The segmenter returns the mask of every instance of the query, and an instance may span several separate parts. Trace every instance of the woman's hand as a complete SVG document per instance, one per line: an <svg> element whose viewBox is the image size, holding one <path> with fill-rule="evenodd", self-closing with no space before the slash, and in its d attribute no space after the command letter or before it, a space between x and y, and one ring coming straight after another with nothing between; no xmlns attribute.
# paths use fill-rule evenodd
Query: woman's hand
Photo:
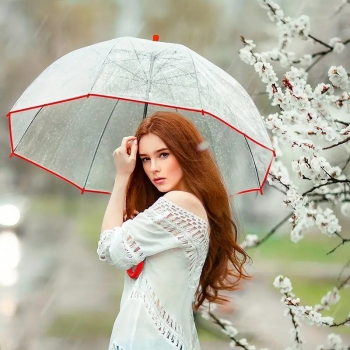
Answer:
<svg viewBox="0 0 350 350"><path fill-rule="evenodd" d="M120 147L113 152L113 156L116 169L117 176L130 176L133 171L134 171L136 163L136 156L138 147L137 142L137 138L133 136L123 137L123 139ZM136 143L132 142L136 139Z"/></svg>

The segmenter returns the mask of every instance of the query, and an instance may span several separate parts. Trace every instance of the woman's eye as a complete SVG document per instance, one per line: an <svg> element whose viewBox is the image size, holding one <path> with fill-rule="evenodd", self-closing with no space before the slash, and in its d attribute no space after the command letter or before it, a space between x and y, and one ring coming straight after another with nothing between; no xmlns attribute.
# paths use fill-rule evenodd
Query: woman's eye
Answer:
<svg viewBox="0 0 350 350"><path fill-rule="evenodd" d="M162 154L161 152L159 156L162 158L166 158L169 154L170 153L164 152ZM146 158L142 158L141 161L143 163L147 162L149 159L148 157L144 157Z"/></svg>

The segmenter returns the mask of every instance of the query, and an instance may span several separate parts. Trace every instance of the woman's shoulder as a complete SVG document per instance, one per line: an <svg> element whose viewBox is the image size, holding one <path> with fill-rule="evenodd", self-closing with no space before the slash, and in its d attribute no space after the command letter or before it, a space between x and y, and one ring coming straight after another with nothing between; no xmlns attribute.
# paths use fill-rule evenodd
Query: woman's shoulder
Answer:
<svg viewBox="0 0 350 350"><path fill-rule="evenodd" d="M165 199L169 202L189 212L203 220L208 223L207 213L204 206L198 197L191 193L183 191L174 191L176 190L167 192L162 198Z"/></svg>

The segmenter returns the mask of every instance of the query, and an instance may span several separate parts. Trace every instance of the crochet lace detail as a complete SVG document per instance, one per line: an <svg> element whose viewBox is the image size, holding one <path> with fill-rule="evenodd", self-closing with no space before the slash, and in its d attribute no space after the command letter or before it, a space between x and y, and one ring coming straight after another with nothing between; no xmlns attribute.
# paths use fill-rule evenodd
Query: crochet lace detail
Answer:
<svg viewBox="0 0 350 350"><path fill-rule="evenodd" d="M121 231L123 247L125 251L125 256L120 258L127 261L134 264L132 265L137 265L140 260L144 260L146 256L145 256L143 252L134 239L124 227L120 227ZM108 250L109 245L110 247L112 236L115 232L116 227L110 230L106 230L100 235L100 239L98 243L98 247L97 252L99 256L100 260L112 262L109 255Z"/></svg>
<svg viewBox="0 0 350 350"><path fill-rule="evenodd" d="M187 210L169 201L165 197L160 197L161 198L151 206L152 210L147 209L143 212L155 222L176 237L184 247L190 263L190 273L189 284L190 288L198 288L198 283L208 251L209 245L209 238L208 233L209 225L206 221ZM156 217L162 217L161 221Z"/></svg>
<svg viewBox="0 0 350 350"><path fill-rule="evenodd" d="M114 230L106 230L100 234L100 238L98 242L98 245L97 252L100 260L105 261L109 261L109 256L106 251L107 249L107 247L109 247L111 243L111 239L113 231Z"/></svg>
<svg viewBox="0 0 350 350"><path fill-rule="evenodd" d="M174 320L164 308L161 304L161 302L151 287L146 279L142 275L136 283L138 283L134 287L129 297L131 299L141 299L143 302L145 307L152 319L155 325L162 335L168 339L177 349L182 350L189 350L193 348L193 347L186 343L181 326Z"/></svg>
<svg viewBox="0 0 350 350"><path fill-rule="evenodd" d="M122 229L122 240L123 246L130 261L133 265L137 265L139 261L144 260L146 256L145 256L143 252L134 239L132 235L130 235L128 231L124 229Z"/></svg>

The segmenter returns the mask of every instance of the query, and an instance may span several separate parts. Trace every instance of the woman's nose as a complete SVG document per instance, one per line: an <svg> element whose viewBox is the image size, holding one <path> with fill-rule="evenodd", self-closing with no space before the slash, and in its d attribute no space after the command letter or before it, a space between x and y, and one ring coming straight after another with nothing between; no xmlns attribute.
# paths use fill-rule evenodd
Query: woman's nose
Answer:
<svg viewBox="0 0 350 350"><path fill-rule="evenodd" d="M151 170L153 171L158 170L158 166L155 160L151 160Z"/></svg>

